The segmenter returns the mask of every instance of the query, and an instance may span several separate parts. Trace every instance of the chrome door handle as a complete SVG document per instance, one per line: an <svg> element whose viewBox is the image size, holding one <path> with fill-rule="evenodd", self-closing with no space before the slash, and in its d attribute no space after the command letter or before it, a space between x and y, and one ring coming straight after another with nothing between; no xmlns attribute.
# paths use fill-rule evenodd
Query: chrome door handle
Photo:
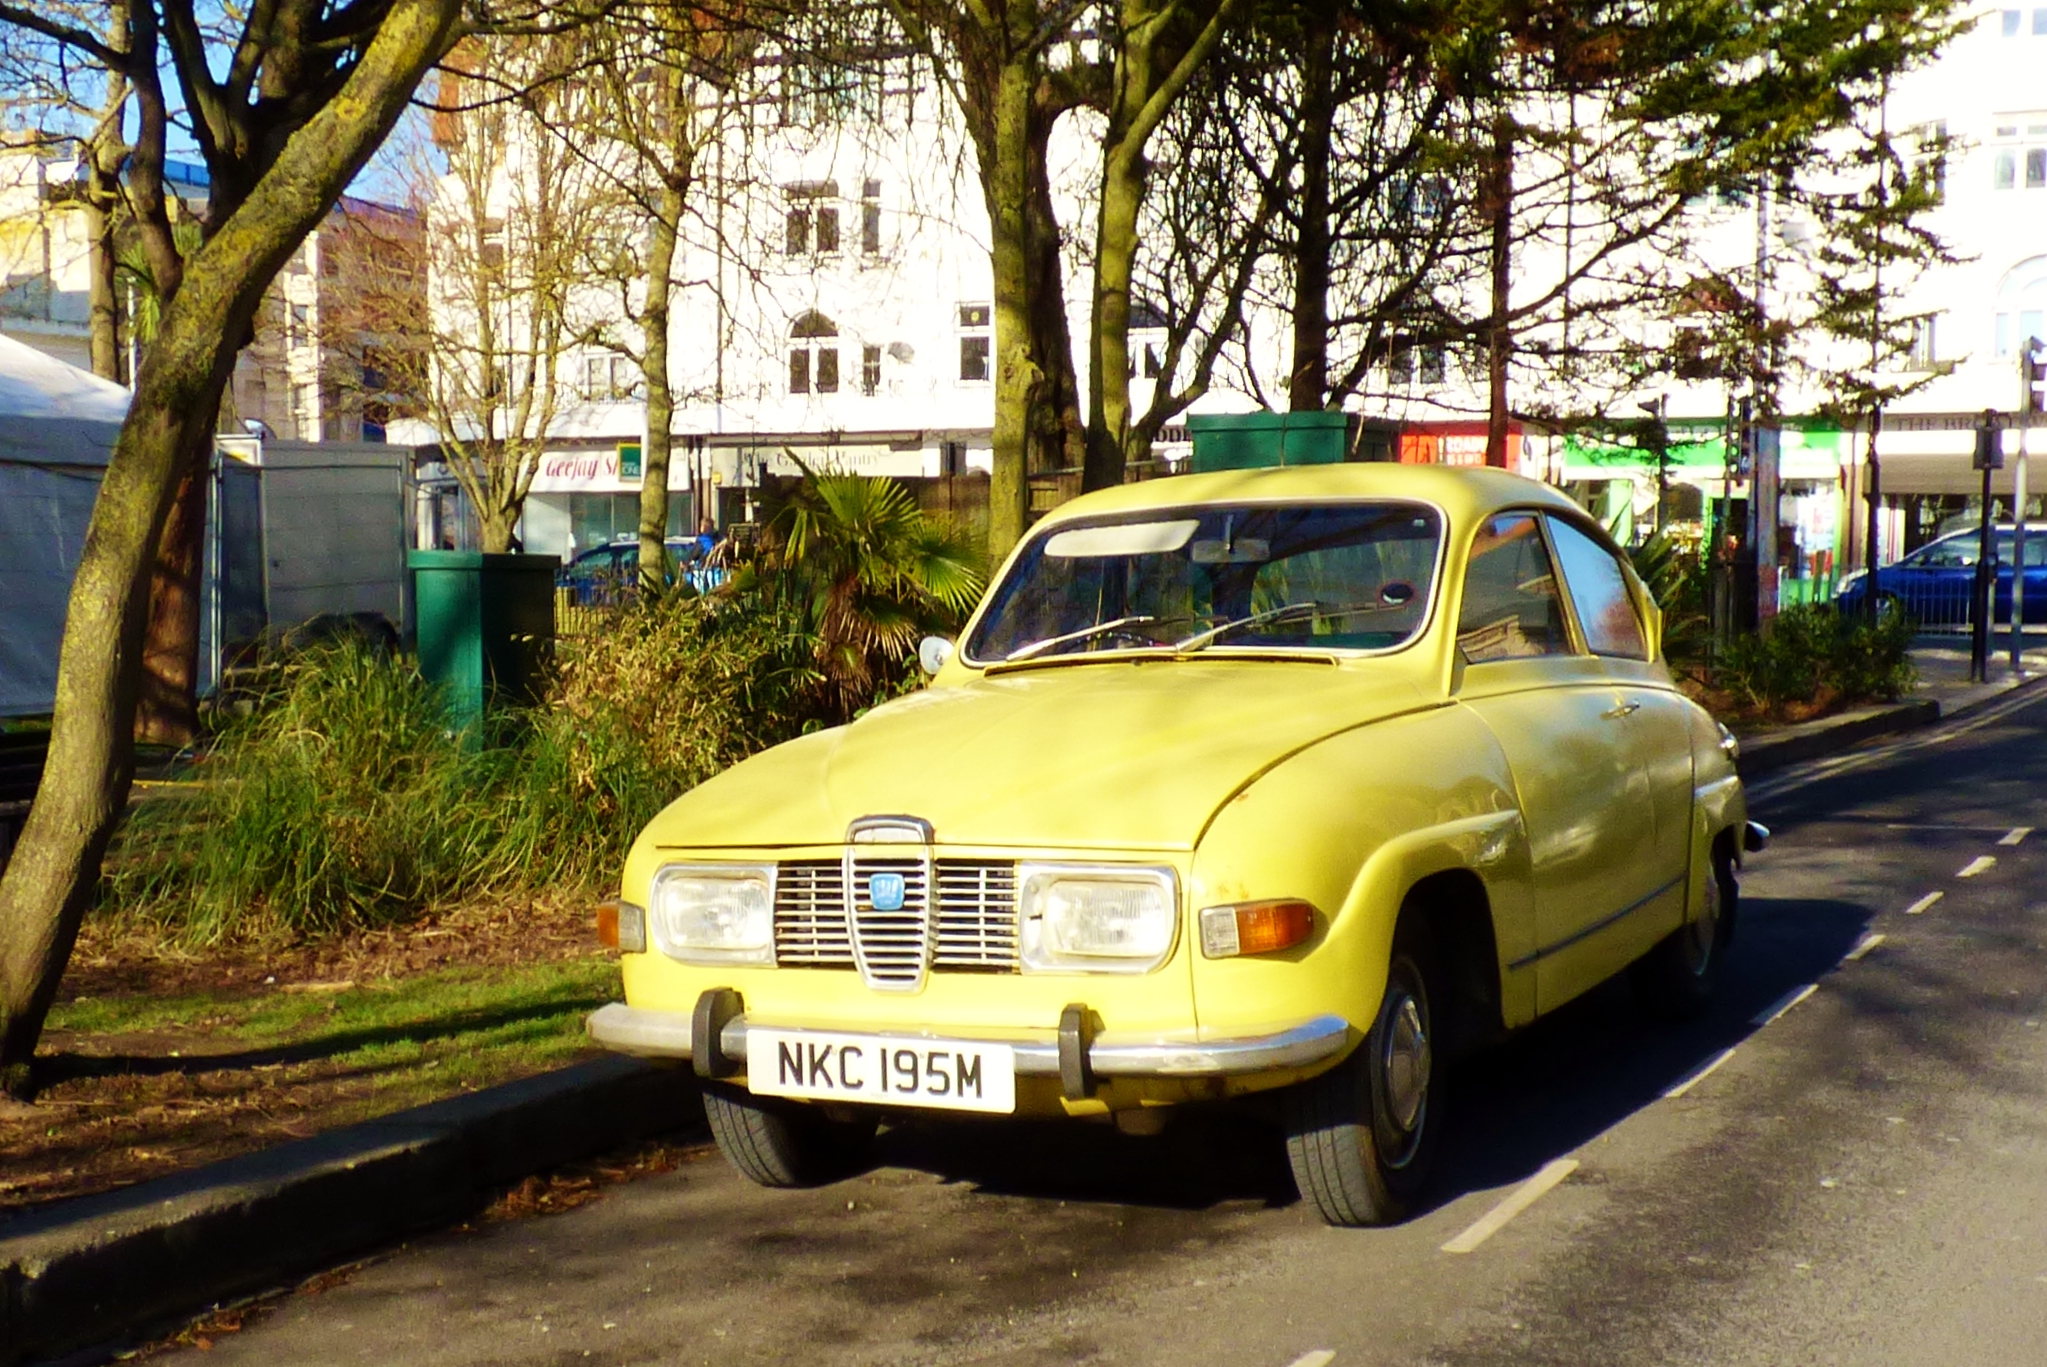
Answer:
<svg viewBox="0 0 2047 1367"><path fill-rule="evenodd" d="M1609 719L1622 719L1640 709L1640 702L1628 701L1602 713L1603 717Z"/></svg>

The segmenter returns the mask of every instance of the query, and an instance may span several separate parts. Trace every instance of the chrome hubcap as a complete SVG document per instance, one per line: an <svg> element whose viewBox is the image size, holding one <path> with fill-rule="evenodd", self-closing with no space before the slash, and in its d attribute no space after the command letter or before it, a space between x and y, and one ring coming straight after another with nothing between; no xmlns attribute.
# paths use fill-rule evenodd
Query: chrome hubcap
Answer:
<svg viewBox="0 0 2047 1367"><path fill-rule="evenodd" d="M1395 1165L1410 1157L1424 1119L1432 1067L1432 1052L1422 1008L1412 995L1403 994L1389 1013L1380 1059L1381 1090L1386 1120L1396 1129L1399 1142L1388 1146L1387 1159Z"/></svg>

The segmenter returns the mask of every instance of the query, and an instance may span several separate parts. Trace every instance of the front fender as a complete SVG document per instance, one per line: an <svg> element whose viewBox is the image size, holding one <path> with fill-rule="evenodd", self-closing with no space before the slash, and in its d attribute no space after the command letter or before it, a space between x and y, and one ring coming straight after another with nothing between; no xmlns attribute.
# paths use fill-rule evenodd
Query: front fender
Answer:
<svg viewBox="0 0 2047 1367"><path fill-rule="evenodd" d="M1342 1015L1361 1035L1378 1010L1398 915L1410 889L1432 874L1465 870L1478 876L1489 899L1499 960L1504 963L1535 947L1529 850L1506 761L1490 734L1465 708L1445 707L1345 732L1295 754L1240 791L1218 812L1196 846L1190 882L1190 910L1232 902L1287 897L1307 899L1316 909L1316 929L1307 942L1278 953L1213 960L1201 955L1197 920L1190 935L1196 1012L1201 1034L1223 1037L1317 1014ZM1526 983L1502 981L1502 1008L1509 1026L1533 1017L1532 976Z"/></svg>

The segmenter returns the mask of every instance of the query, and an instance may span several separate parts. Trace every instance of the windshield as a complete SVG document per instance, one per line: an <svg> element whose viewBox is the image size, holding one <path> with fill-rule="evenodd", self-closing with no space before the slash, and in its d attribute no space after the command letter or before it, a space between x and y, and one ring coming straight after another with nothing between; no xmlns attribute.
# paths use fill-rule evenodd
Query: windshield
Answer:
<svg viewBox="0 0 2047 1367"><path fill-rule="evenodd" d="M1350 502L1325 504L1216 506L1143 512L1067 524L1033 539L991 596L989 608L966 644L966 658L982 664L1113 650L1235 648L1383 650L1406 644L1423 626L1432 594L1441 537L1440 516L1430 507L1410 503Z"/></svg>

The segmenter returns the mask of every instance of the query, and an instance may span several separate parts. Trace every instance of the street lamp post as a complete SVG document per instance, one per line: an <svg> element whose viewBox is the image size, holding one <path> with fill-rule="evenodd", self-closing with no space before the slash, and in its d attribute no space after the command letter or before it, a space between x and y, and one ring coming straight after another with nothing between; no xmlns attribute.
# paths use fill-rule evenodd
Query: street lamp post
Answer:
<svg viewBox="0 0 2047 1367"><path fill-rule="evenodd" d="M1667 394L1659 394L1654 403L1638 403L1637 407L1651 419L1649 433L1651 445L1656 464L1657 496L1653 532L1660 537L1665 533L1669 498L1668 451Z"/></svg>
<svg viewBox="0 0 2047 1367"><path fill-rule="evenodd" d="M1982 472L1979 538L1979 551L1974 574L1971 610L1972 625L1970 677L1972 681L1987 682L1991 619L1994 603L1994 575L1991 500L1992 473L2003 466L2002 440L1995 409L1984 409L1977 428L1974 466ZM1875 581L1873 574L1870 582L1873 593Z"/></svg>

